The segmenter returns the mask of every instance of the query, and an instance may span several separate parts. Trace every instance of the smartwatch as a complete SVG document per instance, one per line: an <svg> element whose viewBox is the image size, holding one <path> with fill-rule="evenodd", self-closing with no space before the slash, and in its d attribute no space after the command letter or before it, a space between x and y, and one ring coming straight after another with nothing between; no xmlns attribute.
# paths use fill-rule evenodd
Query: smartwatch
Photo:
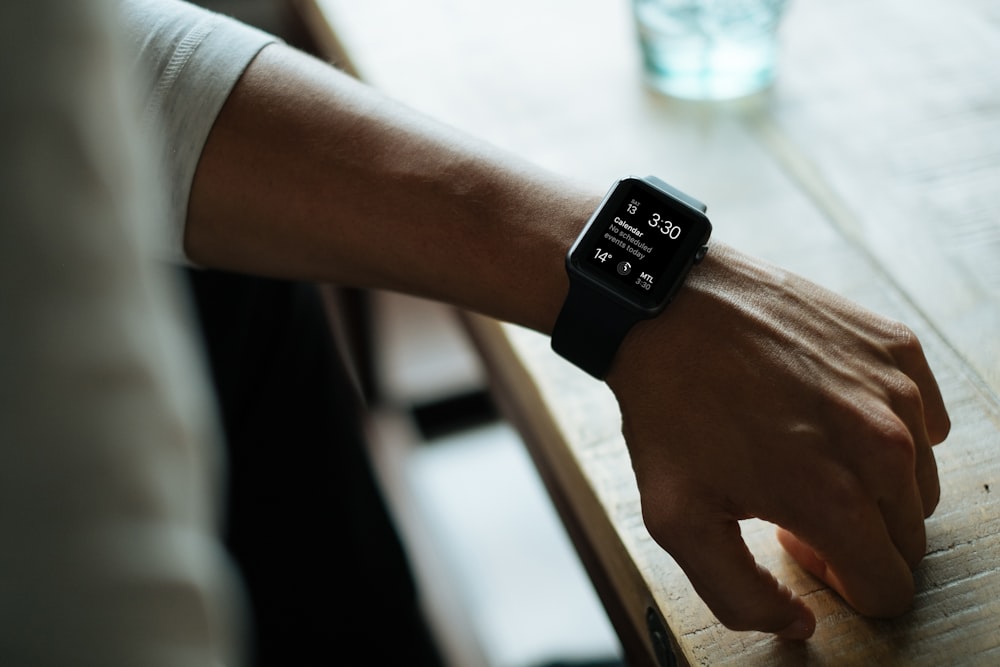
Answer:
<svg viewBox="0 0 1000 667"><path fill-rule="evenodd" d="M635 323L660 314L677 292L691 268L705 256L712 227L705 213L706 205L653 176L624 178L615 183L568 252L566 262L570 285L567 297L555 324L551 338L551 346L557 353L598 379L605 378L622 340Z"/></svg>

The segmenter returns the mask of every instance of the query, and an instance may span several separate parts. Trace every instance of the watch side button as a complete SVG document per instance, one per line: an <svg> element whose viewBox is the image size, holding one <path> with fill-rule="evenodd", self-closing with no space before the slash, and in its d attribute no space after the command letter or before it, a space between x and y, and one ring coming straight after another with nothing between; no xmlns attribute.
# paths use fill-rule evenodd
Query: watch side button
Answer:
<svg viewBox="0 0 1000 667"><path fill-rule="evenodd" d="M700 263L706 255L709 249L707 245L703 245L696 252L694 256L693 263L696 264Z"/></svg>

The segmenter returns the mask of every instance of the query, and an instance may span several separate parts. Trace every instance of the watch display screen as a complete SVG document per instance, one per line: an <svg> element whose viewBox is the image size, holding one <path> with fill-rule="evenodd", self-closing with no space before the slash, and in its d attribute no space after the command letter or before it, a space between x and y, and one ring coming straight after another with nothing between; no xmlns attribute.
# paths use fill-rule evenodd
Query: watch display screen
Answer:
<svg viewBox="0 0 1000 667"><path fill-rule="evenodd" d="M687 247L691 242L700 243L708 222L691 209L639 181L627 179L615 189L592 222L584 239L572 256L578 268L620 287L633 299L646 304L654 303L665 296L664 291L672 286L660 284L670 280L678 271L671 266L676 259L690 257L692 250Z"/></svg>

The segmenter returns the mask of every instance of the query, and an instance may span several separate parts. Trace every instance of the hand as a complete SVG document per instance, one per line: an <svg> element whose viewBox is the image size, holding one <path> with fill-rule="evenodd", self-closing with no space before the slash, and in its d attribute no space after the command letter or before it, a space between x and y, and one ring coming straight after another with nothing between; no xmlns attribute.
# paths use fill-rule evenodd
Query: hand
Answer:
<svg viewBox="0 0 1000 667"><path fill-rule="evenodd" d="M621 404L623 427L640 491L644 521L652 537L675 558L705 602L727 628L773 632L787 638L803 639L812 635L816 620L806 605L756 562L740 537L738 520L757 517L779 525L779 541L800 565L833 588L863 615L894 616L906 610L914 594L912 571L926 553L924 519L933 512L940 494L932 446L945 439L951 426L938 387L915 336L903 324L876 315L808 281L715 243L706 260L697 268L663 316L640 324L626 337L607 381Z"/></svg>

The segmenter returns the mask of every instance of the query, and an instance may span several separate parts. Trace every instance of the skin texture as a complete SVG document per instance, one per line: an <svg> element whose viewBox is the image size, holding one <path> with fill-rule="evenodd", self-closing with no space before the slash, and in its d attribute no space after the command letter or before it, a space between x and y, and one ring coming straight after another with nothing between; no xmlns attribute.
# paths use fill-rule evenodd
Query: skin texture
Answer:
<svg viewBox="0 0 1000 667"><path fill-rule="evenodd" d="M608 380L622 407L624 428L641 492L644 518L652 536L675 557L705 601L724 624L735 629L759 629L798 639L811 634L815 622L808 609L755 563L740 538L737 520L755 516L778 524L781 544L804 568L831 586L861 613L882 618L905 612L914 594L911 572L925 553L924 519L935 509L940 492L932 445L945 439L950 425L938 388L914 335L903 325L871 313L795 275L717 245L663 317L642 324L629 335ZM648 355L660 340L670 340L672 354ZM663 405L677 405L686 419L664 418ZM660 378L685 377L683 384Z"/></svg>
<svg viewBox="0 0 1000 667"><path fill-rule="evenodd" d="M768 631L793 640L811 636L816 620L805 604L756 564L740 537L738 520L756 516L779 525L779 542L804 568L831 586L864 615L893 616L908 609L914 594L912 573L925 551L924 519L935 508L940 490L931 446L946 439L950 420L917 338L903 325L863 309L795 275L716 242L664 315L636 326L624 340L607 380L621 406L623 428L641 494L644 520L653 538L677 560L710 608L731 629ZM225 105L206 144L193 186L185 238L187 254L202 265L265 275L401 291L444 302L549 333L567 292L564 255L604 193L591 191L442 126L388 100L328 66L281 45L271 45L251 64Z"/></svg>

